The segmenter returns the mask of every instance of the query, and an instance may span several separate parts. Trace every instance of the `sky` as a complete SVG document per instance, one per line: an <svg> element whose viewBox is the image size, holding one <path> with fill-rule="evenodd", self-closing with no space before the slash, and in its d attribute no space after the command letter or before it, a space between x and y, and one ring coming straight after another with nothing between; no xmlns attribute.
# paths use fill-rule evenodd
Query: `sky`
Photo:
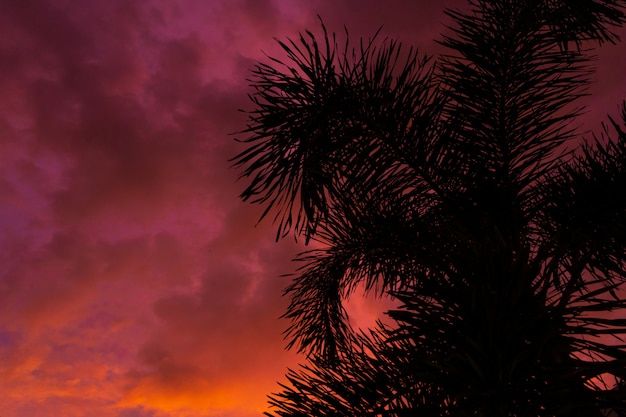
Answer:
<svg viewBox="0 0 626 417"><path fill-rule="evenodd" d="M319 30L318 13L330 29L342 33L344 23L354 37L371 35L383 24L382 33L433 55L441 50L434 42L444 28L443 8L463 3L459 0L435 1L391 0L381 1L319 0L91 0L0 0L0 393L0 417L251 417L266 410L266 394L280 390L276 382L303 358L286 350L282 333L289 323L279 319L288 302L281 295L289 280L282 276L296 270L291 260L304 247L289 238L276 243L271 222L256 223L262 210L237 199L245 184L227 160L243 149L231 134L244 128L247 116L237 109L250 109L248 75L256 60L268 61L264 53L281 57L275 38L286 39L307 28ZM626 93L624 44L601 49L597 62L598 69L581 129L596 129L606 113L615 115ZM350 306L355 326L368 324L378 314L378 305L355 299Z"/></svg>

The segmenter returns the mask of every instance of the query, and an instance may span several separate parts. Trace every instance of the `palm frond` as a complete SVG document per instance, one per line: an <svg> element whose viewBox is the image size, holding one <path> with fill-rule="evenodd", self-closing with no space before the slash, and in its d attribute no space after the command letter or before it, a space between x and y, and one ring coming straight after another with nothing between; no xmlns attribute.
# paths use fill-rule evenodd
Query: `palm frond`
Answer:
<svg viewBox="0 0 626 417"><path fill-rule="evenodd" d="M249 147L233 158L234 165L243 168L242 177L251 177L250 183L241 195L242 199L266 205L262 218L273 211L278 225L278 238L292 231L309 239L326 216L334 196L358 187L371 186L388 187L395 176L403 174L394 155L385 153L388 145L401 151L406 142L405 136L409 130L424 129L422 135L427 136L433 113L437 108L429 81L428 60L419 56L416 51L408 51L403 62L401 45L396 42L384 42L380 49L374 46L374 38L366 43L361 42L358 50L351 47L347 36L343 45L339 45L335 34L330 35L322 23L323 39L320 43L312 32L300 35L299 41L279 42L287 55L287 62L272 58L276 67L266 64L258 64L250 81L255 91L251 97L256 109L250 112L250 124L242 133L249 135L244 141ZM369 178L367 185L359 182L365 176Z"/></svg>
<svg viewBox="0 0 626 417"><path fill-rule="evenodd" d="M609 285L616 281L626 281L626 256L624 250L626 246L626 136L624 129L626 122L626 109L622 108L622 122L610 119L613 133L606 124L603 133L600 137L594 136L593 144L585 144L582 148L580 154L569 163L554 171L550 178L537 187L543 197L544 207L537 220L541 237L541 251L546 258L551 258L551 269L561 277L574 276L580 278L583 271L602 278Z"/></svg>
<svg viewBox="0 0 626 417"><path fill-rule="evenodd" d="M444 36L442 44L451 49L452 53L443 57L438 72L441 81L447 88L446 93L451 99L447 106L448 118L455 121L457 140L452 146L466 158L466 187L471 188L486 181L492 183L494 187L508 187L519 193L547 172L553 164L563 143L574 136L575 131L568 122L579 114L579 110L571 106L583 93L591 71L587 64L588 58L582 53L561 51L535 21L526 21L523 14L529 6L523 1L470 1L474 8L470 14L448 11L456 24L450 36Z"/></svg>
<svg viewBox="0 0 626 417"><path fill-rule="evenodd" d="M615 43L620 40L614 30L626 21L625 6L623 0L579 0L575 1L561 0L534 0L530 2L528 19L538 20L537 11L539 11L540 15L554 38L562 47L567 48L569 43L573 43L579 48L584 41L606 42Z"/></svg>
<svg viewBox="0 0 626 417"><path fill-rule="evenodd" d="M295 277L292 284L287 288L286 293L291 296L291 301L286 313L283 317L291 320L292 324L286 331L286 335L290 340L288 348L297 344L299 352L306 352L309 357L321 363L333 365L338 362L339 353L349 345L349 339L351 335L347 315L343 306L342 293L345 286L346 260L336 254L326 254L321 251L312 251L300 256L299 260L306 262L299 275Z"/></svg>

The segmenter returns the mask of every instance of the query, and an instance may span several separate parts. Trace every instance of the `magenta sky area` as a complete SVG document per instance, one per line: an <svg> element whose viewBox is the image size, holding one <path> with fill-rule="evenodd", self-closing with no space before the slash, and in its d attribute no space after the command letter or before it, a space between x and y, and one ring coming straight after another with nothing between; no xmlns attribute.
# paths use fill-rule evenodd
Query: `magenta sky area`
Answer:
<svg viewBox="0 0 626 417"><path fill-rule="evenodd" d="M342 32L345 23L355 37L372 34L382 24L384 36L396 37L431 54L441 50L434 43L446 21L441 10L460 1L236 0L0 0L0 394L1 417L251 417L266 409L265 394L277 390L276 381L302 358L285 351L281 333L289 323L278 319L287 303L280 295L288 280L279 276L293 271L292 257L303 248L289 239L274 244L274 228L267 222L255 227L260 209L240 202L237 197L244 185L226 161L241 149L228 134L245 127L245 116L236 109L249 108L246 76L256 59L279 52L272 37L286 38L305 28L319 29L316 14L321 14L330 29ZM602 49L597 64L600 68L582 127L597 128L605 113L617 114L618 103L626 97L624 45ZM376 309L367 302L355 302L352 309L356 325L369 319Z"/></svg>

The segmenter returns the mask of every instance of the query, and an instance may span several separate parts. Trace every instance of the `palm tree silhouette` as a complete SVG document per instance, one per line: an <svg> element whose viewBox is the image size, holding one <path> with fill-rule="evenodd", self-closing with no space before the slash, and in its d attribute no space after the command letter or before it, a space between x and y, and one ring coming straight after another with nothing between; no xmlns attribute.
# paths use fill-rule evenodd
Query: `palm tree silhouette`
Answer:
<svg viewBox="0 0 626 417"><path fill-rule="evenodd" d="M626 334L625 303L619 293L626 278L626 106L619 121L611 118L601 133L584 142L572 124L582 111L574 102L583 95L591 74L589 51L591 44L618 40L611 28L625 23L624 0L470 0L468 11L446 11L456 24L441 42L451 52L434 61L387 39L376 45L376 38L351 47L348 35L342 44L323 27L322 41L308 31L298 39L280 43L288 59L257 64L252 78L254 110L250 112L245 149L233 161L250 181L241 198L264 205L278 225L277 239L293 232L320 247L300 255L301 266L288 289L289 346L308 354L309 363L287 375L283 391L269 398L278 416L413 416L599 416L626 412L624 389L613 389L625 379L626 345L620 335ZM401 305L387 313L395 323L356 335L351 329L342 303L358 286L394 297Z"/></svg>

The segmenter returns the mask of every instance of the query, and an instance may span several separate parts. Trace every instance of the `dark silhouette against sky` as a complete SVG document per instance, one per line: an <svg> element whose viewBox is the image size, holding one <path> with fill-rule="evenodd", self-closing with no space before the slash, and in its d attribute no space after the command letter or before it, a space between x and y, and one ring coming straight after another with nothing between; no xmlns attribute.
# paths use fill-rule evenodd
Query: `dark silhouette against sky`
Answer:
<svg viewBox="0 0 626 417"><path fill-rule="evenodd" d="M285 295L291 300L284 316L292 321L287 333L289 346L307 354L307 365L286 375L289 383L270 399L276 416L330 415L520 416L602 417L607 409L626 413L626 396L619 390L626 377L626 303L623 293L626 280L626 100L620 114L585 142L573 123L582 113L579 103L593 74L591 46L619 40L613 29L626 23L626 4L620 1L549 2L529 0L469 0L469 10L445 10L452 22L439 44L448 49L432 61L392 40L360 40L351 44L347 32L341 40L321 23L322 36L309 31L279 43L287 56L256 65L252 78L254 110L249 113L244 149L234 160L247 184L241 199L265 206L262 216L274 219L278 239L291 235L319 245L299 256L300 265ZM362 290L395 299L400 305L385 313L394 321L363 334L352 331L343 301Z"/></svg>

